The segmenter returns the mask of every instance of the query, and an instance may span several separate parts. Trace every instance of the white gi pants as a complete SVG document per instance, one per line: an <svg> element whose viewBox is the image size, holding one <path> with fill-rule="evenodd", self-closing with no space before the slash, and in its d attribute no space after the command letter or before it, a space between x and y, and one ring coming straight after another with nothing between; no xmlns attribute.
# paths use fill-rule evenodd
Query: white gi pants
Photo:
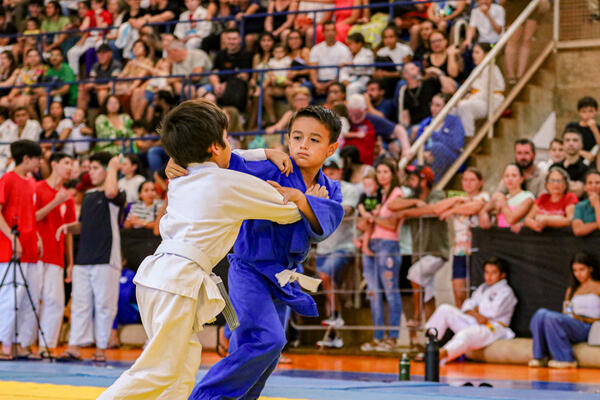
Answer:
<svg viewBox="0 0 600 400"><path fill-rule="evenodd" d="M438 307L426 324L426 329L436 328L438 332L438 340L443 337L447 329L451 329L455 334L453 337L443 348L448 351L447 361L453 360L469 351L479 349L489 345L499 338L490 328L484 325L480 325L475 318L464 313L454 306L445 304ZM503 329L499 324L494 324L494 328Z"/></svg>
<svg viewBox="0 0 600 400"><path fill-rule="evenodd" d="M19 322L19 342L24 348L33 345L38 335L38 328L36 316L26 293L24 292L22 301L20 321ZM30 263L28 267L27 277L27 281L32 300L35 307L35 311L39 317L40 307L40 300L42 291L43 275L43 264L40 262L36 263Z"/></svg>
<svg viewBox="0 0 600 400"><path fill-rule="evenodd" d="M64 270L62 267L53 264L43 263L43 272L41 298L41 304L39 310L41 331L43 332L47 344L49 348L55 348L57 347L64 314L65 303L64 282L63 284ZM38 342L41 348L44 344L41 333Z"/></svg>
<svg viewBox="0 0 600 400"><path fill-rule="evenodd" d="M75 265L73 269L72 282L71 326L69 340L69 346L79 346L93 343L95 338L96 347L100 349L107 349L112 326L117 313L119 290L120 269L114 267L109 264L100 264L96 265Z"/></svg>
<svg viewBox="0 0 600 400"><path fill-rule="evenodd" d="M83 44L73 46L67 53L68 64L72 69L77 78L79 74L80 57L89 49L95 47L97 39L96 37L88 37Z"/></svg>
<svg viewBox="0 0 600 400"><path fill-rule="evenodd" d="M149 340L143 352L130 369L126 371L104 392L100 396L97 400L109 400L126 399L131 400L162 399L187 399L193 388L196 375L201 363L201 345L194 330L198 300L143 286L138 284L136 292L142 322ZM200 293L207 293L202 289Z"/></svg>
<svg viewBox="0 0 600 400"><path fill-rule="evenodd" d="M0 280L4 279L4 284L0 289L0 340L2 344L8 346L12 345L15 335L14 322L17 317L17 341L22 344L24 342L23 337L36 333L34 316L31 310L31 304L26 293L23 280L20 271L16 269L16 280L18 285L16 288L16 302L18 310L15 313L15 291L12 284L13 280L13 266L8 269L8 263L0 263ZM37 266L37 263L21 263L22 273L30 286L30 270ZM34 326L28 326L33 316ZM31 285L30 290L34 294ZM34 276L34 286L36 285Z"/></svg>
<svg viewBox="0 0 600 400"><path fill-rule="evenodd" d="M434 283L435 274L444 266L445 262L441 257L427 255L422 257L409 268L406 278L424 288L424 301L427 302L433 298L435 290Z"/></svg>
<svg viewBox="0 0 600 400"><path fill-rule="evenodd" d="M475 133L475 120L485 118L488 114L487 100L482 93L481 95L473 95L466 99L460 101L456 111L458 116L460 117L463 124L466 137L472 137ZM492 108L495 110L505 98L499 94L494 94L492 98Z"/></svg>

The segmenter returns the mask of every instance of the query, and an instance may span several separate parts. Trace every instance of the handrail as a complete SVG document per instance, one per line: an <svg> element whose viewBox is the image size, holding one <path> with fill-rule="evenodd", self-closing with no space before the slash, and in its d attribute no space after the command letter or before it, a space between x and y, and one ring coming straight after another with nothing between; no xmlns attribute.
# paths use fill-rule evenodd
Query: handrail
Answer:
<svg viewBox="0 0 600 400"><path fill-rule="evenodd" d="M399 168L404 169L413 158L417 154L423 149L425 144L429 139L433 133L444 121L446 117L470 89L474 81L493 63L496 58L503 50L509 40L519 27L521 27L529 17L535 10L541 0L532 0L514 22L477 67L473 71L466 80L458 89L445 106L426 128L419 138L414 142L410 149L410 156L401 159L399 163ZM489 75L491 80L491 72Z"/></svg>

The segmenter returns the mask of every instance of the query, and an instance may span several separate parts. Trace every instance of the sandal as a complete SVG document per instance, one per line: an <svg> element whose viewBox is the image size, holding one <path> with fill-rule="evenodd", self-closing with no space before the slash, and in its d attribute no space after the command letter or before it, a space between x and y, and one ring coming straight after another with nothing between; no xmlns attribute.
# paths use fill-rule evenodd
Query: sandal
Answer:
<svg viewBox="0 0 600 400"><path fill-rule="evenodd" d="M56 358L57 363L58 362L75 362L82 361L82 359L80 356L70 352L65 351L61 356L60 356Z"/></svg>
<svg viewBox="0 0 600 400"><path fill-rule="evenodd" d="M11 354L7 354L2 352L0 352L0 361L13 361L15 359Z"/></svg>

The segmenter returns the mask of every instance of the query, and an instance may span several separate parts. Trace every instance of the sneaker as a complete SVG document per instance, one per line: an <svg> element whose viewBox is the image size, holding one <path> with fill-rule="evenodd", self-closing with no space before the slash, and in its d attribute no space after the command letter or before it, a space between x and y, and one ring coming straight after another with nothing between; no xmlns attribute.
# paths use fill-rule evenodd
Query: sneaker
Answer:
<svg viewBox="0 0 600 400"><path fill-rule="evenodd" d="M382 342L382 340L374 339L373 341L364 343L360 346L361 351L376 351L377 346Z"/></svg>
<svg viewBox="0 0 600 400"><path fill-rule="evenodd" d="M325 326L329 326L333 328L340 328L344 326L345 322L341 316L340 314L336 317L333 315L327 319L322 321L321 324Z"/></svg>
<svg viewBox="0 0 600 400"><path fill-rule="evenodd" d="M379 344L375 347L375 351L382 352L390 352L394 350L395 344L395 339L383 339L385 340L379 342Z"/></svg>
<svg viewBox="0 0 600 400"><path fill-rule="evenodd" d="M548 360L546 359L531 359L533 360L529 360L528 365L529 367L533 368L546 367L548 364Z"/></svg>
<svg viewBox="0 0 600 400"><path fill-rule="evenodd" d="M577 361L571 361L573 362L565 361L550 360L548 363L548 367L552 368L563 369L572 368L576 368L579 366L578 365Z"/></svg>
<svg viewBox="0 0 600 400"><path fill-rule="evenodd" d="M342 338L338 336L334 337L336 338L331 338L329 337L324 340L321 340L317 342L317 346L321 347L336 348L342 348L344 344Z"/></svg>

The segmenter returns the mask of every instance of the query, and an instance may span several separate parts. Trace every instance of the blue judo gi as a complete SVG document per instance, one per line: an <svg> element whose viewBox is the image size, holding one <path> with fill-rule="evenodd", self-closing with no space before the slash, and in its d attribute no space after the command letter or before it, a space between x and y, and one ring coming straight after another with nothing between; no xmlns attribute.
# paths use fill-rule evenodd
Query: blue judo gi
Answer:
<svg viewBox="0 0 600 400"><path fill-rule="evenodd" d="M230 255L229 288L231 300L240 320L240 326L232 332L229 347L230 355L215 364L193 390L190 399L257 399L270 375L277 365L281 351L286 343L285 333L280 318L287 306L303 316L318 316L316 304L310 295L303 292L297 282L289 283L281 287L274 275L285 269L295 269L302 271L302 263L307 257L311 243L323 240L334 232L345 214L341 205L342 196L339 182L330 180L320 170L317 184L327 187L329 199L307 196L308 201L322 228L322 235L314 232L306 218L293 224L283 225L263 220L248 220L244 222L234 248L234 254ZM307 189L299 168L292 160L294 171L287 177L280 172L276 166L269 161L248 162L233 153L229 168L255 176L262 179L275 181L284 186L296 188L304 193Z"/></svg>

